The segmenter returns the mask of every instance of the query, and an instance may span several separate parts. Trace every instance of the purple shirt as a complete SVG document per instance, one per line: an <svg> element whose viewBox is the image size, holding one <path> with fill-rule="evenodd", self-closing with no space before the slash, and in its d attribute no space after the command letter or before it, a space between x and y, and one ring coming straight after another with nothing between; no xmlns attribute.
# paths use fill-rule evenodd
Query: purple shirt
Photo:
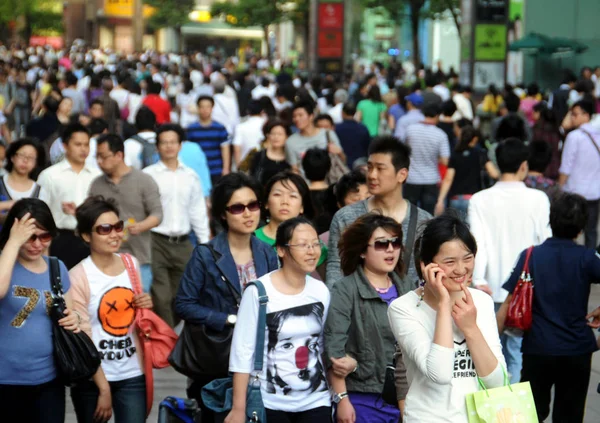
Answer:
<svg viewBox="0 0 600 423"><path fill-rule="evenodd" d="M569 133L564 144L562 155L562 162L559 173L569 176L564 187L564 191L579 194L589 201L600 199L600 162L600 153L597 148L600 148L600 131L588 123L581 125L580 128ZM587 133L594 139L595 147Z"/></svg>
<svg viewBox="0 0 600 423"><path fill-rule="evenodd" d="M395 130L394 135L402 141L406 140L406 131L409 126L413 124L421 122L424 120L424 116L420 110L414 109L409 111L397 121Z"/></svg>

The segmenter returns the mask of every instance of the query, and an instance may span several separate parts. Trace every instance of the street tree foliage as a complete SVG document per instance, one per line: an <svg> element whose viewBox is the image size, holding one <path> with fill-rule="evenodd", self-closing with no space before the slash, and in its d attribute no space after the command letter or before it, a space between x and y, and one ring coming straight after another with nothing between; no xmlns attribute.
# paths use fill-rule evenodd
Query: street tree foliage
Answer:
<svg viewBox="0 0 600 423"><path fill-rule="evenodd" d="M56 9L57 3L50 0L0 0L0 39L8 39L16 28L21 28L21 34L26 41L34 34L43 35L54 32L61 32L63 29L62 16L61 11Z"/></svg>
<svg viewBox="0 0 600 423"><path fill-rule="evenodd" d="M269 1L261 0L238 0L212 3L211 11L211 15L223 17L231 26L244 27L257 26L262 28L265 41L269 47L268 52L269 58L271 53L269 34L269 25L277 24L291 20L295 20L304 15L297 10L295 3L288 0L273 0Z"/></svg>
<svg viewBox="0 0 600 423"><path fill-rule="evenodd" d="M421 19L440 19L444 15L446 11L450 11L453 17L456 26L460 35L460 0L363 0L365 7L375 9L382 8L387 12L389 16L396 24L400 24L404 19L408 17L410 23L413 43L413 61L416 67L421 64L419 37L418 37Z"/></svg>
<svg viewBox="0 0 600 423"><path fill-rule="evenodd" d="M154 7L153 15L148 20L147 24L150 29L173 28L177 33L179 40L179 47L181 48L182 44L181 43L181 27L189 22L189 14L194 11L196 4L196 0L144 0L144 4Z"/></svg>

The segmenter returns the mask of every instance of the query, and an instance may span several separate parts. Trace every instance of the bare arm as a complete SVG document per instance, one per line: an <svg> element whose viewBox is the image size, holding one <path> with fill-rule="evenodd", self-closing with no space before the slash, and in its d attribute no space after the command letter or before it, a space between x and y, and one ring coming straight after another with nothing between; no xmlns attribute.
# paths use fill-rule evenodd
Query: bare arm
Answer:
<svg viewBox="0 0 600 423"><path fill-rule="evenodd" d="M456 172L454 168L448 168L445 176L440 188L440 192L437 200L436 209L436 215L442 214L444 209L444 204L449 191L452 185Z"/></svg>
<svg viewBox="0 0 600 423"><path fill-rule="evenodd" d="M447 157L440 157L438 160L439 163L445 166L448 166L449 162L449 158Z"/></svg>
<svg viewBox="0 0 600 423"><path fill-rule="evenodd" d="M558 183L561 188L566 184L566 183L569 177L570 176L562 173L559 174Z"/></svg>
<svg viewBox="0 0 600 423"><path fill-rule="evenodd" d="M228 144L223 144L221 145L221 149L223 164L223 168L222 175L226 175L230 173L231 167L231 154L230 145Z"/></svg>
<svg viewBox="0 0 600 423"><path fill-rule="evenodd" d="M512 299L513 294L509 294L500 308L496 314L496 318L498 327L498 332L501 333L504 331L504 325L507 315L508 309L510 302Z"/></svg>
<svg viewBox="0 0 600 423"><path fill-rule="evenodd" d="M234 145L233 147L234 159L234 163L235 163L238 168L242 160L241 153L241 147L237 145Z"/></svg>
<svg viewBox="0 0 600 423"><path fill-rule="evenodd" d="M492 179L497 180L500 178L500 173L499 171L494 164L490 161L488 161L485 165L485 169L488 174Z"/></svg>
<svg viewBox="0 0 600 423"><path fill-rule="evenodd" d="M233 373L233 400L232 409L223 423L246 423L246 402L247 388L251 374L245 373Z"/></svg>

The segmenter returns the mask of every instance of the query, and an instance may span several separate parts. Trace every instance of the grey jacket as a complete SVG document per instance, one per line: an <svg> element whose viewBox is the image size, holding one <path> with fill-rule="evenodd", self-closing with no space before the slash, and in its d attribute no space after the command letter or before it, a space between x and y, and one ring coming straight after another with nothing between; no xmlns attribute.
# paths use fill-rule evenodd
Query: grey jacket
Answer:
<svg viewBox="0 0 600 423"><path fill-rule="evenodd" d="M343 230L361 216L369 212L368 207L368 200L364 200L345 207L339 210L334 216L330 228L328 250L328 257L326 271L326 285L331 289L335 283L343 278L340 265L340 260L338 248L338 243ZM418 209L417 228L417 234L423 223L432 217L429 213L410 203L410 207L414 207ZM416 288L418 279L412 258L409 263L405 263L408 269L407 276L410 281L414 282L414 288ZM403 237L403 245L406 243L409 223L410 209L402 223Z"/></svg>
<svg viewBox="0 0 600 423"><path fill-rule="evenodd" d="M331 366L330 357L339 358L348 355L356 359L358 363L358 370L346 377L347 392L381 393L383 389L387 365L391 363L396 351L394 338L387 315L388 306L368 281L360 265L356 271L335 284L331 291L331 301L324 331L325 355L329 366ZM406 371L402 358L398 356L396 364L397 387L399 399L404 399L408 390L408 385L405 377ZM407 278L402 279L393 271L390 275L400 297L414 288Z"/></svg>

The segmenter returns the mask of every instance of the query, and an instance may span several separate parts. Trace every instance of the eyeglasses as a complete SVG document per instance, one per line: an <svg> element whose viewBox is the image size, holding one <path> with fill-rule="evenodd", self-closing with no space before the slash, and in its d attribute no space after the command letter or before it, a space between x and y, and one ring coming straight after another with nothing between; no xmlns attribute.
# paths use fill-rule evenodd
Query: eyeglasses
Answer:
<svg viewBox="0 0 600 423"><path fill-rule="evenodd" d="M15 156L16 157L26 162L34 162L38 159L37 158L36 156L30 156L20 153L16 153Z"/></svg>
<svg viewBox="0 0 600 423"><path fill-rule="evenodd" d="M234 215L242 214L245 210L247 208L250 212L254 212L260 210L261 205L259 201L253 201L245 205L243 204L234 204L225 208L225 210Z"/></svg>
<svg viewBox="0 0 600 423"><path fill-rule="evenodd" d="M97 234L102 235L109 235L113 230L114 228L115 232L119 233L123 232L124 228L124 221L120 221L115 224L102 224L95 227L95 230Z"/></svg>
<svg viewBox="0 0 600 423"><path fill-rule="evenodd" d="M321 250L322 246L321 242L316 242L309 244L305 243L297 244L284 244L286 245L284 246L297 248L306 252L308 252L310 248L311 249L317 250Z"/></svg>
<svg viewBox="0 0 600 423"><path fill-rule="evenodd" d="M33 243L37 240L39 239L41 243L46 243L51 241L52 239L52 235L48 232L43 232L45 233L31 235L28 241L29 243Z"/></svg>
<svg viewBox="0 0 600 423"><path fill-rule="evenodd" d="M388 250L390 245L392 246L394 250L399 250L402 246L402 240L398 237L394 237L392 238L375 240L373 244L367 244L372 247L373 247L375 251L384 251Z"/></svg>

